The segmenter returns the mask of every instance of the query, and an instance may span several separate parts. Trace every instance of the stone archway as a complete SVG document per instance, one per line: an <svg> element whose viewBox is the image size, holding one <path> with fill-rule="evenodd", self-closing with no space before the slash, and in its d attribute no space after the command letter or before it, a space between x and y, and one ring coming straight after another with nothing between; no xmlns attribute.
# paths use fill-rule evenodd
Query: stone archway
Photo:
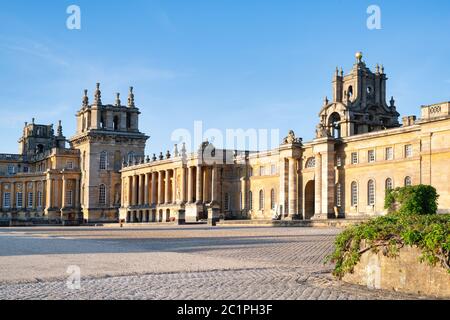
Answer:
<svg viewBox="0 0 450 320"><path fill-rule="evenodd" d="M315 210L315 182L316 181L312 180L306 184L305 189L305 220L309 220L314 216Z"/></svg>

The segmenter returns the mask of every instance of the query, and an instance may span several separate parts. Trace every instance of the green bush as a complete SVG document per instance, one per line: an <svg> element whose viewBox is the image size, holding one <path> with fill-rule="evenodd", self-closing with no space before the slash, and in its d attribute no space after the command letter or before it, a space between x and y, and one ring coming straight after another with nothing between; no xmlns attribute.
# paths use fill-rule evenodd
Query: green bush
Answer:
<svg viewBox="0 0 450 320"><path fill-rule="evenodd" d="M325 262L335 262L334 275L341 278L348 272L353 272L354 267L359 261L362 254L368 251L377 252L381 249L385 255L395 257L401 248L406 245L419 248L422 253L419 260L433 266L440 265L450 271L450 215L436 215L438 196L435 189L430 186L420 185L412 187L399 188L387 193L385 201L386 208L392 209L396 203L400 209L385 216L376 218L367 222L347 228L335 239L335 249Z"/></svg>
<svg viewBox="0 0 450 320"><path fill-rule="evenodd" d="M427 185L419 185L415 186L410 186L387 191L385 199L385 209L393 210L396 205L400 206L397 213L409 215L423 215L436 214L438 206L437 201L439 197L434 187Z"/></svg>

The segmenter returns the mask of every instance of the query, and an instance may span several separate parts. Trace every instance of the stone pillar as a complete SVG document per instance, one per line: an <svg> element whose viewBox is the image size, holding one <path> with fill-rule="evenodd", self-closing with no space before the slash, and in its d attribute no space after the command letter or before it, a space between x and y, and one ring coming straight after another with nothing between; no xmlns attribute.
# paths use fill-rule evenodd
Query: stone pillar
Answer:
<svg viewBox="0 0 450 320"><path fill-rule="evenodd" d="M164 200L163 197L164 196L163 189L163 171L159 171L158 176L158 203L160 204L164 204Z"/></svg>
<svg viewBox="0 0 450 320"><path fill-rule="evenodd" d="M210 199L209 198L210 182L210 167L204 167L203 174L203 201L206 203L208 203Z"/></svg>
<svg viewBox="0 0 450 320"><path fill-rule="evenodd" d="M166 170L165 173L165 203L168 204L170 203L170 186L171 182L170 177L170 170Z"/></svg>
<svg viewBox="0 0 450 320"><path fill-rule="evenodd" d="M203 203L203 191L202 184L203 177L202 172L202 168L199 164L199 166L197 166L196 175L196 203L199 204Z"/></svg>
<svg viewBox="0 0 450 320"><path fill-rule="evenodd" d="M32 204L32 208L34 211L37 207L37 181L33 181L32 184L32 189L33 197Z"/></svg>
<svg viewBox="0 0 450 320"><path fill-rule="evenodd" d="M194 194L194 173L194 167L188 167L188 186L187 184L188 190L188 203L192 203L193 202Z"/></svg>
<svg viewBox="0 0 450 320"><path fill-rule="evenodd" d="M11 206L9 206L13 209L16 209L16 183L14 182L12 183L11 184Z"/></svg>
<svg viewBox="0 0 450 320"><path fill-rule="evenodd" d="M146 178L146 174L142 174L138 177L140 177L139 188L139 205L141 205L141 206L146 204L145 199L145 195L147 192Z"/></svg>
<svg viewBox="0 0 450 320"><path fill-rule="evenodd" d="M132 180L132 206L136 206L138 203L138 196L137 191L138 181L138 177L137 175L133 175Z"/></svg>
<svg viewBox="0 0 450 320"><path fill-rule="evenodd" d="M288 177L288 176L285 169L286 169L286 162L285 158L282 158L279 164L279 180L280 178L279 187L279 198L278 196L279 202L279 206L281 210L282 211L278 213L280 213L282 217L284 217L286 212L287 212L286 203L286 188Z"/></svg>
<svg viewBox="0 0 450 320"><path fill-rule="evenodd" d="M77 178L75 180L75 208L80 208L80 180L81 179ZM123 204L123 201L120 202Z"/></svg>
<svg viewBox="0 0 450 320"><path fill-rule="evenodd" d="M152 175L152 191L151 203L152 205L156 205L157 203L157 172L153 172Z"/></svg>
<svg viewBox="0 0 450 320"><path fill-rule="evenodd" d="M52 202L53 186L53 179L49 178L47 178L46 183L46 210L50 210L53 206Z"/></svg>
<svg viewBox="0 0 450 320"><path fill-rule="evenodd" d="M215 203L219 203L218 184L218 168L215 164L212 169L211 180L211 202L215 204Z"/></svg>
<svg viewBox="0 0 450 320"><path fill-rule="evenodd" d="M179 199L182 204L186 203L186 170L188 170L184 167L182 167L181 170L181 179L180 184L181 194L181 198Z"/></svg>
<svg viewBox="0 0 450 320"><path fill-rule="evenodd" d="M297 205L297 172L296 159L292 158L289 158L289 178L288 182L289 188L289 216L290 218L294 218L298 214Z"/></svg>
<svg viewBox="0 0 450 320"><path fill-rule="evenodd" d="M177 199L177 170L176 168L172 170L172 186L171 184L172 190L171 194L172 196L171 203L175 204L179 199Z"/></svg>
<svg viewBox="0 0 450 320"><path fill-rule="evenodd" d="M321 205L322 185L322 157L321 153L317 153L315 156L315 216L320 216L322 207Z"/></svg>
<svg viewBox="0 0 450 320"><path fill-rule="evenodd" d="M62 177L62 192L61 209L63 210L65 209L67 204L66 193L67 185L67 181L64 175Z"/></svg>
<svg viewBox="0 0 450 320"><path fill-rule="evenodd" d="M148 191L149 186L148 183L148 179L150 174L148 173L145 174L144 189L144 204L146 205L150 204L148 202L148 197L149 189Z"/></svg>

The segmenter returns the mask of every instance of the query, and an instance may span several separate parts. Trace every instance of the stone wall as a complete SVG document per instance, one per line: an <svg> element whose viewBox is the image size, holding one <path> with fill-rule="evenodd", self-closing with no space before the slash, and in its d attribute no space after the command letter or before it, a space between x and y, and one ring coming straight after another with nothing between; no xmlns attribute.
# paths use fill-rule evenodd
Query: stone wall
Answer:
<svg viewBox="0 0 450 320"><path fill-rule="evenodd" d="M389 258L383 255L381 251L376 254L371 252L367 252L363 254L360 261L352 274L348 274L344 276L343 281L366 286L372 289L382 289L393 290L408 293L438 297L445 298L450 298L450 273L440 266L432 267L425 262L421 263L419 260L421 253L419 249L411 247L405 247L400 250L398 258Z"/></svg>

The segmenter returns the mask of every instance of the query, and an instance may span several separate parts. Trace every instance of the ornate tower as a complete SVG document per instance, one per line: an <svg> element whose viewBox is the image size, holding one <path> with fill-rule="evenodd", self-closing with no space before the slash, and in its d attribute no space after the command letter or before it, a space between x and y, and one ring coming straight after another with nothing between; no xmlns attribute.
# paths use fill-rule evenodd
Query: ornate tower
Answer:
<svg viewBox="0 0 450 320"><path fill-rule="evenodd" d="M118 217L118 210L120 206L121 192L121 184L120 171L124 161L135 161L144 157L144 151L146 142L149 137L139 131L138 125L139 109L135 106L133 88L130 88L127 106L122 105L119 92L116 94L115 105L102 105L100 85L97 83L93 104L89 103L87 90L84 91L81 108L76 115L77 119L77 131L75 136L69 140L72 147L80 150L81 161L80 165L82 174L81 185L81 196L80 200L84 219L90 222L97 221L116 221Z"/></svg>
<svg viewBox="0 0 450 320"><path fill-rule="evenodd" d="M317 137L331 136L336 138L343 137L397 127L399 126L398 118L399 114L396 110L394 98L391 98L389 106L386 102L386 83L387 77L384 71L384 67L377 64L374 73L368 68L362 58L362 52L356 53L356 61L350 73L344 76L342 69L337 68L333 78L333 100L331 101L325 98L323 106L319 114L320 122L317 128Z"/></svg>

